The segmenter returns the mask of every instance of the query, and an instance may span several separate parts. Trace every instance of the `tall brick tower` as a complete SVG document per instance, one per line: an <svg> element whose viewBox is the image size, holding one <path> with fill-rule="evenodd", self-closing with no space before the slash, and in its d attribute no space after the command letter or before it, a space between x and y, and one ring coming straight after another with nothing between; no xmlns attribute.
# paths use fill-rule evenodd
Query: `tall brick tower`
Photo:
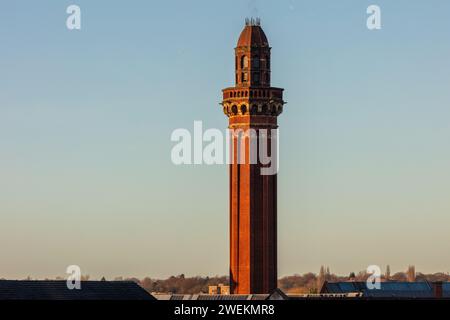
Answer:
<svg viewBox="0 0 450 320"><path fill-rule="evenodd" d="M239 153L245 154L247 160L250 153L249 137L245 138L247 143L238 142L238 137L233 136L230 145L233 160L229 167L230 174L230 277L231 293L238 294L270 293L277 288L277 175L261 175L261 168L267 166L258 159L256 163L251 162L239 163L237 157ZM235 86L223 90L223 111L229 118L229 129L247 131L251 129L257 133L258 147L259 152L260 133L265 130L270 137L271 129L277 129L277 117L283 110L283 89L271 87L270 47L265 34L260 25L259 19L247 19L245 27L240 36L235 51ZM272 142L268 139L269 149Z"/></svg>

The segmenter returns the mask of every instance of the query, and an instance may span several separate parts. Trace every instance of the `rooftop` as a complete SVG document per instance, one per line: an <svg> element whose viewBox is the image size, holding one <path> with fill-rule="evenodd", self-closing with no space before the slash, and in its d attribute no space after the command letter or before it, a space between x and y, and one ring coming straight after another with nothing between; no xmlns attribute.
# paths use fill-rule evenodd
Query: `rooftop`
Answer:
<svg viewBox="0 0 450 320"><path fill-rule="evenodd" d="M408 282L388 281L380 283L380 289L368 289L365 282L325 282L321 290L321 293L337 294L360 293L363 297L378 298L406 298L410 299L425 298L435 298L435 285L441 285L442 293L442 298L450 298L450 282L437 283L421 282Z"/></svg>
<svg viewBox="0 0 450 320"><path fill-rule="evenodd" d="M262 47L269 46L267 38L263 30L260 25L260 18L255 19L251 18L252 19L246 19L245 27L241 33L236 47L250 47L255 46Z"/></svg>
<svg viewBox="0 0 450 320"><path fill-rule="evenodd" d="M154 300L155 298L137 284L133 282L125 281L81 281L81 289L68 289L66 281L55 280L49 281L25 280L0 280L0 300Z"/></svg>

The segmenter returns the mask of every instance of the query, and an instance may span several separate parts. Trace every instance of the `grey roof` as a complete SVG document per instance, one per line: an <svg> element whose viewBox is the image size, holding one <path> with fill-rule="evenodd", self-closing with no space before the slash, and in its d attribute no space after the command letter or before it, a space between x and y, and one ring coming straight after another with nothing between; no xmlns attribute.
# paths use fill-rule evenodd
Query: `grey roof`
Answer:
<svg viewBox="0 0 450 320"><path fill-rule="evenodd" d="M23 280L0 280L0 300L155 300L155 298L137 284L133 282L125 281L82 281L80 290L74 289L68 290L66 281L61 281L57 280L51 281Z"/></svg>
<svg viewBox="0 0 450 320"><path fill-rule="evenodd" d="M321 291L324 293L342 293L361 292L364 297L383 298L433 298L434 294L432 284L425 282L405 282L389 281L380 283L381 287L380 289L368 289L365 282L335 282L325 283ZM450 297L450 283L443 283L443 297Z"/></svg>
<svg viewBox="0 0 450 320"><path fill-rule="evenodd" d="M446 298L450 298L450 282L443 282L443 297Z"/></svg>
<svg viewBox="0 0 450 320"><path fill-rule="evenodd" d="M197 301L198 300L213 300L215 301L220 300L218 301L225 300L248 300L250 297L247 295L236 295L232 294L234 295L198 295Z"/></svg>
<svg viewBox="0 0 450 320"><path fill-rule="evenodd" d="M269 294L247 294L249 295L243 294L208 294L155 294L155 297L159 300L201 300L220 301L225 300L229 301L236 300L265 300L269 298Z"/></svg>
<svg viewBox="0 0 450 320"><path fill-rule="evenodd" d="M270 300L289 300L289 298L281 289L277 288L272 293L267 299Z"/></svg>

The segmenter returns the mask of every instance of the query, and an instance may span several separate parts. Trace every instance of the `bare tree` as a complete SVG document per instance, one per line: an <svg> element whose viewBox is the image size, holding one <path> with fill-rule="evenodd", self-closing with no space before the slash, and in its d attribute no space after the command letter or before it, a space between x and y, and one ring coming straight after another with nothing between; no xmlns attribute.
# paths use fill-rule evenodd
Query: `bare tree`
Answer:
<svg viewBox="0 0 450 320"><path fill-rule="evenodd" d="M89 275L81 275L81 281L88 281L90 277Z"/></svg>
<svg viewBox="0 0 450 320"><path fill-rule="evenodd" d="M325 267L322 265L320 269L320 271L317 280L317 290L320 291L326 279L326 274Z"/></svg>
<svg viewBox="0 0 450 320"><path fill-rule="evenodd" d="M390 280L391 273L390 268L390 267L391 266L387 265L385 274L385 278L386 280Z"/></svg>
<svg viewBox="0 0 450 320"><path fill-rule="evenodd" d="M410 282L414 282L416 280L416 276L415 267L414 265L410 265L408 268L407 273L407 281Z"/></svg>

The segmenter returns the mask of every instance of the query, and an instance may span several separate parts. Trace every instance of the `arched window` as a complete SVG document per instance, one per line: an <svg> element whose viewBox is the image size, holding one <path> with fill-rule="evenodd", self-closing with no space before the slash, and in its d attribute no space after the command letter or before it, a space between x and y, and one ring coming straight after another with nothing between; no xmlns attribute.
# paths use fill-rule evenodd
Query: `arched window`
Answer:
<svg viewBox="0 0 450 320"><path fill-rule="evenodd" d="M252 68L260 68L260 60L258 55L256 55L252 57Z"/></svg>
<svg viewBox="0 0 450 320"><path fill-rule="evenodd" d="M244 55L244 56L241 57L241 68L248 68L248 57Z"/></svg>
<svg viewBox="0 0 450 320"><path fill-rule="evenodd" d="M259 85L260 81L260 74L258 73L253 73L252 78L253 78L253 82L255 85Z"/></svg>

